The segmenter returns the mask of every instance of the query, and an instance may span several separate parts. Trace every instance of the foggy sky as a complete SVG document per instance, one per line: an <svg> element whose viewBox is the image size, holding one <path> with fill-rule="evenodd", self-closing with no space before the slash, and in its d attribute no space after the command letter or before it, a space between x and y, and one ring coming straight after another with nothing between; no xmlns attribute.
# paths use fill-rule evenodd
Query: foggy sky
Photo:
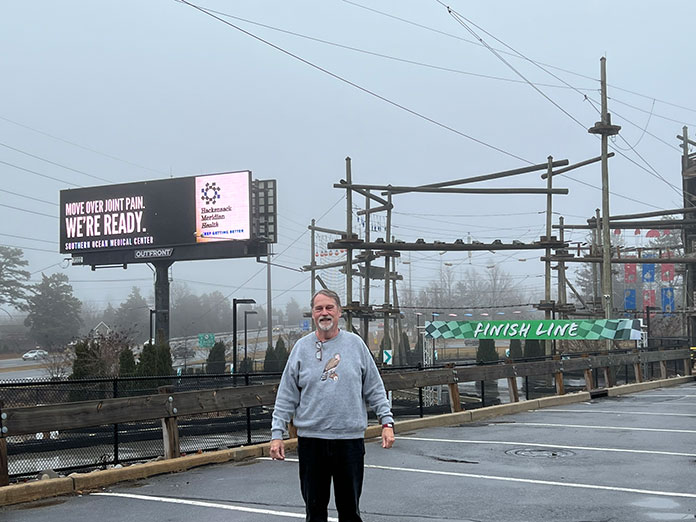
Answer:
<svg viewBox="0 0 696 522"><path fill-rule="evenodd" d="M321 227L345 229L345 193L331 186L345 176L345 157L352 157L354 182L405 185L433 183L546 162L547 156L578 162L600 154L599 140L586 132L599 118L599 59L606 55L612 123L623 126L610 164L611 214L681 207L680 151L676 137L687 124L696 135L696 106L692 99L695 72L687 48L691 25L686 0L638 6L628 1L451 3L452 9L478 26L471 33L438 2L410 1L357 2L327 1L207 1L198 5L284 31L216 15L317 67L303 62L189 6L175 1L26 1L5 3L0 20L1 70L0 107L0 244L24 248L34 282L44 273L66 272L78 297L93 309L122 302L135 284L151 297L153 273L145 264L99 271L69 266L58 252L58 201L60 189L249 169L257 179L278 179L279 234L275 262L295 269L310 262L308 223L314 218ZM466 239L532 242L545 232L545 196L439 195L395 195L394 236L405 241ZM523 292L543 296L542 251L487 253L411 253L401 258L411 261L411 284L416 290L436 278L444 265L463 278L470 267L481 272L494 265L513 275ZM265 267L252 260L220 260L175 263L172 280L199 294L219 290L230 297L251 297L265 304ZM562 214L567 223L584 223L601 205L600 168L597 164L554 179L554 187L568 187L571 195L554 197L554 224ZM309 297L309 274L273 268L273 293L278 307L292 297L304 305ZM537 173L470 186L546 187ZM645 239L630 232L625 240L637 244ZM560 109L526 82L534 82ZM569 240L584 241L584 233L575 231ZM479 36L497 52L474 42Z"/></svg>

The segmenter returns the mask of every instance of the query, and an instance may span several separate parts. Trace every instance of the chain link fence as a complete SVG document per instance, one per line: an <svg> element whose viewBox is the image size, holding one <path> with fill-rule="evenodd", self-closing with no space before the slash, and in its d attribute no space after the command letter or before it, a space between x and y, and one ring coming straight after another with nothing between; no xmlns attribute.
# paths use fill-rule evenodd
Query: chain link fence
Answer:
<svg viewBox="0 0 696 522"><path fill-rule="evenodd" d="M9 475L13 481L32 478L46 469L62 473L100 469L124 463L154 459L163 456L161 420L145 422L124 423L57 432L41 432L28 436L7 437ZM236 375L188 375L157 377L110 378L54 381L42 380L0 382L0 408L15 408L71 402L200 390L226 387L279 383L281 373L254 373ZM270 441L272 409L264 406L178 417L181 452L188 454ZM399 420L450 412L447 385L393 391L391 395L393 415ZM470 409L510 402L507 378L494 381L458 382L462 409ZM553 376L534 376L516 379L520 399L534 399L556 394ZM565 372L563 376L565 392L585 390L584 372ZM634 367L615 367L612 372L614 385L635 382ZM648 363L642 368L645 379L661 378L659 363ZM668 361L667 366L668 377L684 373L683 361ZM595 371L593 375L595 389L605 387L603 372ZM423 370L419 367L382 367L382 372ZM449 363L454 368L476 365L475 361ZM521 359L514 362L531 362L547 359L547 358ZM370 412L369 423L377 423L375 416ZM434 367L443 367L448 362L440 360Z"/></svg>

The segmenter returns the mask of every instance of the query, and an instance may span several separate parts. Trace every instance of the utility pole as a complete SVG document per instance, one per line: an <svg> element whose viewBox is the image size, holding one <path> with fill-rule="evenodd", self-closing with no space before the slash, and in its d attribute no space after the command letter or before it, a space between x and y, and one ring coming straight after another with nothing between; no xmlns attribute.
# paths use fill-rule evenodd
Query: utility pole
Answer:
<svg viewBox="0 0 696 522"><path fill-rule="evenodd" d="M548 155L547 162L547 192L546 223L545 237L547 242L551 242L552 222L552 197L553 157ZM552 316L553 305L551 301L551 262L550 260L551 250L548 246L545 251L548 260L545 263L545 294L544 298L545 304L544 310L545 320L550 320ZM548 356L552 354L552 342L548 338L545 342L545 354Z"/></svg>
<svg viewBox="0 0 696 522"><path fill-rule="evenodd" d="M267 257L267 345L272 347L273 343L272 330L272 308L271 265L271 259L270 244L269 247L269 251ZM236 352L236 345L235 347L235 354ZM235 366L235 373L237 370Z"/></svg>
<svg viewBox="0 0 696 522"><path fill-rule="evenodd" d="M558 261L558 303L563 315L561 318L566 319L567 315L566 307L567 303L566 280L565 272L566 268L564 261ZM564 235L564 219L561 215L559 218L559 242L565 242Z"/></svg>
<svg viewBox="0 0 696 522"><path fill-rule="evenodd" d="M602 57L600 61L601 67L601 121L596 123L588 132L601 135L602 195L602 232L603 254L602 287L602 296L604 307L604 319L610 319L612 315L613 304L612 299L611 243L609 223L609 186L608 163L608 137L617 134L622 127L611 124L611 117L607 109L606 57ZM610 350L612 343L608 339L605 346Z"/></svg>
<svg viewBox="0 0 696 522"><path fill-rule="evenodd" d="M383 322L384 328L384 348L394 350L393 343L390 342L389 325L389 320L391 316L389 312L390 308L390 257L389 252L385 252L384 294L384 318ZM392 195L390 191L387 196L388 205L386 219L385 241L388 242L391 236L391 217ZM392 351L392 355L396 352Z"/></svg>
<svg viewBox="0 0 696 522"><path fill-rule="evenodd" d="M352 332L352 286L353 268L352 266L353 260L352 256L353 250L350 246L347 246L346 267L345 265L346 275L346 299L345 320L345 324L347 332ZM346 190L346 239L352 239L352 189ZM349 187L352 183L351 157L346 157L346 180Z"/></svg>
<svg viewBox="0 0 696 522"><path fill-rule="evenodd" d="M370 302L370 289L371 283L370 279L371 265L371 251L363 250L363 254L366 260L365 264L364 303L364 311L369 310ZM368 190L365 196L365 232L364 236L366 242L370 242L371 215L370 208L372 202ZM369 348L369 318L367 313L363 314L362 336L365 343Z"/></svg>
<svg viewBox="0 0 696 522"><path fill-rule="evenodd" d="M682 135L676 137L682 140L681 146L682 150L682 176L684 208L696 207L696 153L689 155L689 146L696 146L696 143L688 138L688 129L685 125L682 130ZM687 264L685 276L685 311L687 315L687 335L690 341L690 346L696 346L696 269L693 265ZM696 226L685 226L682 230L682 239L684 247L684 256L691 256L696 250Z"/></svg>
<svg viewBox="0 0 696 522"><path fill-rule="evenodd" d="M593 310L596 311L598 307L596 303L600 303L599 309L603 310L601 304L602 302L600 298L600 287L599 282L602 281L602 270L603 266L597 266L593 264L593 303L594 301ZM595 250L595 254L598 258L602 251L602 241L601 226L600 209L595 210L596 227L593 231L593 237L594 241L593 243Z"/></svg>
<svg viewBox="0 0 696 522"><path fill-rule="evenodd" d="M310 299L313 298L316 292L316 246L316 232L315 230L316 220L312 218L311 225L311 250L310 269L311 277L310 288L311 294ZM310 318L311 330L314 331L315 327L313 317L312 310L310 310Z"/></svg>

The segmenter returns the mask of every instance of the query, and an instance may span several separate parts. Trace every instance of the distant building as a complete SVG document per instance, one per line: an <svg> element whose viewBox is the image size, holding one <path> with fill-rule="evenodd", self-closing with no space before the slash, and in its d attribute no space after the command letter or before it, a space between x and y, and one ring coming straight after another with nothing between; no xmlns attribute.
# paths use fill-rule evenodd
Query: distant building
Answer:
<svg viewBox="0 0 696 522"><path fill-rule="evenodd" d="M97 336L106 336L111 332L111 328L102 321L100 321L90 332L91 335L96 337Z"/></svg>

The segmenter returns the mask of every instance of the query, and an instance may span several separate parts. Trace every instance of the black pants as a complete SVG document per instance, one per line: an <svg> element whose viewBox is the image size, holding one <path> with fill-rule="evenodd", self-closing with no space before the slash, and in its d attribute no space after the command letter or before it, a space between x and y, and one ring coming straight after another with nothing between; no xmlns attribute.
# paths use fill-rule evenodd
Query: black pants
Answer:
<svg viewBox="0 0 696 522"><path fill-rule="evenodd" d="M333 440L299 437L297 450L299 459L299 468L301 491L306 507L306 522L326 522L328 515L328 505L330 497L330 485L333 478L335 502L340 522L362 522L359 510L359 499L362 491L365 447L363 439Z"/></svg>

